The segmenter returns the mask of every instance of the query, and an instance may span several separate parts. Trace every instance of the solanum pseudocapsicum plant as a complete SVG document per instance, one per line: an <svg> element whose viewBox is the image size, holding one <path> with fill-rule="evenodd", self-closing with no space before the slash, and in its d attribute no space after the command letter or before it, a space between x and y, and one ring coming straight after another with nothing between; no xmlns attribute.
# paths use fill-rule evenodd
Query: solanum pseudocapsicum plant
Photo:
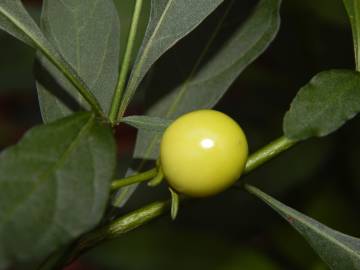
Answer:
<svg viewBox="0 0 360 270"><path fill-rule="evenodd" d="M59 269L88 249L107 239L117 237L165 213L171 208L174 218L180 199L176 190L172 190L172 201L158 201L125 215L104 215L107 209L123 206L136 189L136 184L147 180L153 187L163 179L162 162L168 164L167 160L159 162L159 146L163 131L179 116L198 109L209 109L213 107L243 70L263 52L275 37L279 29L281 0L260 0L248 17L215 53L209 51L218 36L235 1L215 0L152 0L147 28L138 50L134 40L139 37L138 24L143 12L144 0L135 0L134 10L124 49L120 48L120 41L124 39L120 34L121 21L112 0L43 0L40 27L30 16L20 0L0 0L0 28L36 50L35 73L40 106L44 124L33 128L25 134L18 144L2 151L0 158L0 269L6 269L13 265L33 261L42 262L40 269ZM267 204L288 221L310 244L331 269L360 269L360 240L336 231L285 205L246 182L245 175L300 141L313 137L322 137L336 130L360 111L359 39L360 25L360 0L343 0L350 19L354 40L356 70L328 70L315 75L297 94L284 118L284 136L270 143L248 157L241 180L242 188ZM142 82L149 80L146 76L160 58L207 19L215 15L219 15L189 73L183 76L181 83L167 87L166 94L150 104L145 115L123 116ZM116 175L116 146L112 131L120 121L139 129L133 158L143 160L139 167L130 167L126 176ZM144 170L147 160L153 160L153 169ZM171 186L177 187L172 178L168 174ZM152 89L143 87L151 95ZM181 163L177 169L185 170ZM245 154L238 161L244 162Z"/></svg>

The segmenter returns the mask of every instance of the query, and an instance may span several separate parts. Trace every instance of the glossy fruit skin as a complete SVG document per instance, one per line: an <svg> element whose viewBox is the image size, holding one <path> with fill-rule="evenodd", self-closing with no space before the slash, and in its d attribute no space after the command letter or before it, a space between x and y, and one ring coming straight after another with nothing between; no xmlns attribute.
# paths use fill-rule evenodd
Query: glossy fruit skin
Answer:
<svg viewBox="0 0 360 270"><path fill-rule="evenodd" d="M169 184L173 189L180 193L193 197L204 197L214 195L226 189L234 183L240 176L244 169L248 154L248 144L244 133L238 124L230 117L220 112L213 110L198 110L184 115L175 120L165 131L161 141L160 152L160 160L162 169Z"/></svg>

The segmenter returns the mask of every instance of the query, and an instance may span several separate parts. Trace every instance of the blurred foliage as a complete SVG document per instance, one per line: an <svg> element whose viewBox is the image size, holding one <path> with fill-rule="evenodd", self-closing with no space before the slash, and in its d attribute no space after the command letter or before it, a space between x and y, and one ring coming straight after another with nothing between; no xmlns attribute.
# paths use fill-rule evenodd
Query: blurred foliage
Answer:
<svg viewBox="0 0 360 270"><path fill-rule="evenodd" d="M243 246L227 241L216 235L209 233L194 232L177 228L177 230L173 230L163 223L156 226L150 226L131 233L120 239L110 242L99 247L94 254L89 253L86 257L95 264L99 264L106 269L134 269L138 270L165 269L210 269L225 270L238 269L273 270L280 269L273 261L260 252L247 246Z"/></svg>
<svg viewBox="0 0 360 270"><path fill-rule="evenodd" d="M180 208L179 218L174 222L167 217L98 247L82 259L85 269L140 269L208 269L221 270L244 269L260 269L323 270L327 269L307 244L298 234L267 207L239 190L233 189L215 197L198 201ZM216 108L233 116L242 126L248 135L251 152L281 135L282 118L296 92L316 73L331 68L354 68L351 32L341 0L294 0L284 1L282 9L282 23L279 35L267 51L239 77ZM360 148L360 120L358 116L336 133L324 139L316 139L304 142L247 177L247 181L255 184L284 202L333 228L360 237L360 168L359 164ZM33 51L4 33L0 34L0 148L14 143L25 130L40 120L32 73ZM124 212L157 198L170 196L163 184L160 188L152 189L142 186ZM132 11L133 0L115 0L121 17L121 37L125 41ZM123 156L129 156L133 134L130 129L121 129L119 137ZM234 11L234 18L229 18L228 30L230 33L246 13L240 11L241 17ZM145 31L148 9L147 5L142 17L141 32ZM35 17L40 6L32 4ZM243 5L250 7L251 0L246 0ZM142 110L137 101L136 110Z"/></svg>
<svg viewBox="0 0 360 270"><path fill-rule="evenodd" d="M18 90L25 89L33 85L33 78L31 70L34 57L34 53L32 49L14 39L7 34L1 31L0 36L1 51L0 53L1 57L0 74L0 94L2 95L7 93L12 89Z"/></svg>

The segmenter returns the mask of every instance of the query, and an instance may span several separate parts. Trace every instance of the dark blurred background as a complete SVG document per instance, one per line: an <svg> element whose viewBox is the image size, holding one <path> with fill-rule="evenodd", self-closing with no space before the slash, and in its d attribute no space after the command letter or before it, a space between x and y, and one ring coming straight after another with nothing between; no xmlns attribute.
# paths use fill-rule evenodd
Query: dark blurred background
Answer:
<svg viewBox="0 0 360 270"><path fill-rule="evenodd" d="M284 221L265 205L239 190L231 189L213 198L200 200L182 207L178 218L174 223L166 216L93 250L68 269L121 269L128 270L189 269L230 270L234 269L267 270L285 269L296 270L320 270L327 269L305 241ZM323 70L338 68L353 68L354 64L351 32L341 0L294 0L284 2L282 8L282 25L278 36L266 52L241 75L216 108L231 115L241 124L248 136L251 152L282 135L282 118L298 89L309 81L312 76ZM355 118L334 134L322 139L313 139L300 144L247 177L246 181L252 183L283 202L333 228L360 238L360 169L357 158L360 154L360 118ZM34 51L1 31L0 39L0 148L14 144L28 128L41 122L32 70ZM153 189L142 185L124 212L156 199L168 196L165 187ZM225 25L223 34L229 33L245 19L253 6L253 1L247 0L236 3ZM136 134L135 129L122 127L118 130L119 148L119 157L125 162L131 154ZM133 0L116 0L121 17L123 37L125 38L131 15ZM144 112L144 93L140 93L129 110L130 114ZM41 1L24 1L35 19L39 17ZM146 19L145 15L140 28L145 29ZM192 41L191 35L179 45Z"/></svg>

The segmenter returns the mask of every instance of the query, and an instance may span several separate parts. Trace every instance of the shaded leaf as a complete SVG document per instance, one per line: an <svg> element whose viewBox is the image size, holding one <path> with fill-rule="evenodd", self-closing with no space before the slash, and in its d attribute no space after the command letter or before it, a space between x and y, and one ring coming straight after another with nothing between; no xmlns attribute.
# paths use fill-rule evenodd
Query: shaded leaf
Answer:
<svg viewBox="0 0 360 270"><path fill-rule="evenodd" d="M77 90L92 107L101 115L101 110L96 99L88 89L86 85L72 68L49 42L23 6L20 0L0 0L0 29L2 29L31 46L38 50L55 65L71 82L75 86Z"/></svg>
<svg viewBox="0 0 360 270"><path fill-rule="evenodd" d="M176 43L190 32L198 25L224 1L222 0L200 0L196 1L188 0L151 0L151 11L150 18L143 42L136 60L130 78L128 85L123 97L120 109L120 115L122 116L141 82L151 67L160 57L163 54Z"/></svg>
<svg viewBox="0 0 360 270"><path fill-rule="evenodd" d="M37 25L25 9L20 0L0 0L0 28L22 41L33 47L43 46L46 47L47 43Z"/></svg>
<svg viewBox="0 0 360 270"><path fill-rule="evenodd" d="M285 114L283 126L284 132L287 137L296 140L303 140L312 137L320 137L325 136L338 129L347 121L355 116L360 110L360 74L354 71L348 70L332 70L322 72L313 77L308 84L301 88L291 105L290 110Z"/></svg>
<svg viewBox="0 0 360 270"><path fill-rule="evenodd" d="M360 40L360 1L358 0L343 0L351 25L353 37L353 41L355 54L355 58L357 70L359 70L360 69L359 64L360 58L359 60L360 54L360 50L359 46Z"/></svg>
<svg viewBox="0 0 360 270"><path fill-rule="evenodd" d="M163 115L174 118L193 110L211 108L216 104L229 88L234 81L248 65L254 61L269 45L274 38L278 31L280 23L280 17L279 13L281 0L261 0L253 12L246 22L240 26L217 52L214 52L206 62L198 66L193 66L182 82L165 97L156 102L149 110L149 115ZM199 54L199 61L204 61ZM211 38L208 42L212 42ZM205 53L207 48L204 48ZM226 16L226 10L224 15Z"/></svg>
<svg viewBox="0 0 360 270"><path fill-rule="evenodd" d="M135 115L133 116L128 116L121 119L121 122L123 122L138 129L143 130L157 132L164 132L167 127L171 124L172 120L160 118L161 117L153 117L140 115L140 116Z"/></svg>
<svg viewBox="0 0 360 270"><path fill-rule="evenodd" d="M305 215L285 205L271 197L255 187L247 185L245 187L247 191L259 198L275 210L295 228L309 243L312 247L327 264L332 270L360 270L360 239L347 235L332 229Z"/></svg>
<svg viewBox="0 0 360 270"><path fill-rule="evenodd" d="M61 1L55 0L47 0L43 2L42 18L42 29L46 36L84 81L97 99L106 114L109 110L114 90L116 86L119 68L120 26L118 15L113 1L109 0L65 0ZM42 116L46 123L68 115L82 107L86 107L86 103L60 71L44 57L40 55L40 65L37 70L37 85Z"/></svg>
<svg viewBox="0 0 360 270"><path fill-rule="evenodd" d="M67 243L95 226L100 220L104 212L115 167L115 145L110 128L99 123L91 113L79 113L72 116L47 125L38 126L30 130L18 144L3 151L0 156L0 203L1 207L0 216L0 269L4 269L14 262L42 259L57 248Z"/></svg>

